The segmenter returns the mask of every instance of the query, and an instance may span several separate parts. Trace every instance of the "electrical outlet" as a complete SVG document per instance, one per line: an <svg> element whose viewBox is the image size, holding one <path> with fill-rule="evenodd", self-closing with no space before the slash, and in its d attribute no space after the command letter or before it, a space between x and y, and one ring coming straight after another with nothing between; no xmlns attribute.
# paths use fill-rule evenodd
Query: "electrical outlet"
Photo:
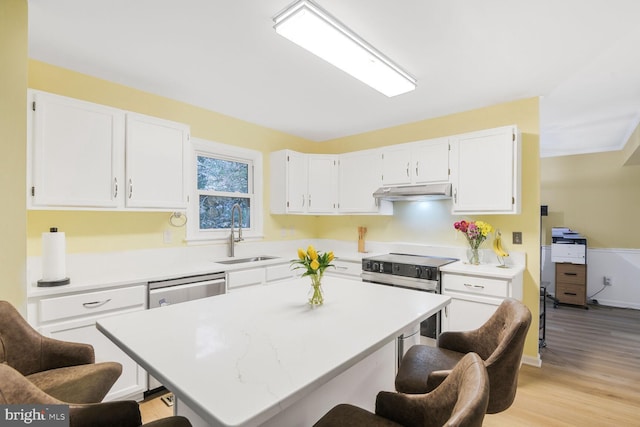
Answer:
<svg viewBox="0 0 640 427"><path fill-rule="evenodd" d="M613 285L613 281L612 277L608 276L604 276L603 281L604 285L607 286L611 286Z"/></svg>
<svg viewBox="0 0 640 427"><path fill-rule="evenodd" d="M522 232L513 232L512 235L512 243L515 244L522 244Z"/></svg>

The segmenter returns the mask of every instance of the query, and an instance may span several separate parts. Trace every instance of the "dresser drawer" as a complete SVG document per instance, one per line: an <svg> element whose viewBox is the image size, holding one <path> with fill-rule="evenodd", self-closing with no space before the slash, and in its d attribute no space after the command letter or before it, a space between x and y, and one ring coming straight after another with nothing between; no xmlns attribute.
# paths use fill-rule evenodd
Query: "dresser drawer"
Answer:
<svg viewBox="0 0 640 427"><path fill-rule="evenodd" d="M586 265L582 264L556 263L556 282L579 284L586 284Z"/></svg>
<svg viewBox="0 0 640 427"><path fill-rule="evenodd" d="M442 279L442 292L451 291L462 292L488 296L507 297L509 296L509 291L508 289L509 281L491 278L478 277L452 274L443 274Z"/></svg>
<svg viewBox="0 0 640 427"><path fill-rule="evenodd" d="M584 285L574 284L560 283L556 283L556 298L559 302L568 304L581 305L586 305L586 290Z"/></svg>
<svg viewBox="0 0 640 427"><path fill-rule="evenodd" d="M142 308L146 308L146 300L147 284L130 287L84 293L52 298L47 298L40 301L39 306L39 316L40 322L44 322L86 315L92 315L109 311L130 308L138 306Z"/></svg>

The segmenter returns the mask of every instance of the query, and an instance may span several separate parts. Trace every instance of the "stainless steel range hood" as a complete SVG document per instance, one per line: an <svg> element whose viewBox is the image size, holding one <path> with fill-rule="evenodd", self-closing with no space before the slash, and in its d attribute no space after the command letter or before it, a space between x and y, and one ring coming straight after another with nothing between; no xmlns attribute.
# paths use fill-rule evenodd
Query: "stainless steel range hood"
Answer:
<svg viewBox="0 0 640 427"><path fill-rule="evenodd" d="M381 187L373 193L373 197L377 199L393 201L415 201L441 199L451 198L451 183L444 183L442 184L424 184L403 186L391 187Z"/></svg>

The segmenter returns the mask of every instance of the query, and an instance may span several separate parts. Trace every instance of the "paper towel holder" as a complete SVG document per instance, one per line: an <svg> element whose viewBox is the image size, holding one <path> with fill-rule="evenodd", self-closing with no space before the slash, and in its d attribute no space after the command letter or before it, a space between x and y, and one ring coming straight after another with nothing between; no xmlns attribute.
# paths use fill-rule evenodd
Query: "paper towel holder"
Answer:
<svg viewBox="0 0 640 427"><path fill-rule="evenodd" d="M66 285L70 283L70 279L71 278L67 277L66 278L55 280L46 280L42 279L37 281L37 286L40 287L52 287L57 286ZM56 232L59 230L55 227L51 227L49 232Z"/></svg>

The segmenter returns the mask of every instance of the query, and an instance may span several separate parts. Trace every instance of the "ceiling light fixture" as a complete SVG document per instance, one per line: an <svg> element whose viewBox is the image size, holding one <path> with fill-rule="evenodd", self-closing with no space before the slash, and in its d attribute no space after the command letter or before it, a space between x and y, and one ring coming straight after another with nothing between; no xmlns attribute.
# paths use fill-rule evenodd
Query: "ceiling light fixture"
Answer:
<svg viewBox="0 0 640 427"><path fill-rule="evenodd" d="M411 91L416 88L416 79L414 78L324 10L317 5L307 0L300 0L288 7L273 18L276 32L286 38L382 93L390 97Z"/></svg>

